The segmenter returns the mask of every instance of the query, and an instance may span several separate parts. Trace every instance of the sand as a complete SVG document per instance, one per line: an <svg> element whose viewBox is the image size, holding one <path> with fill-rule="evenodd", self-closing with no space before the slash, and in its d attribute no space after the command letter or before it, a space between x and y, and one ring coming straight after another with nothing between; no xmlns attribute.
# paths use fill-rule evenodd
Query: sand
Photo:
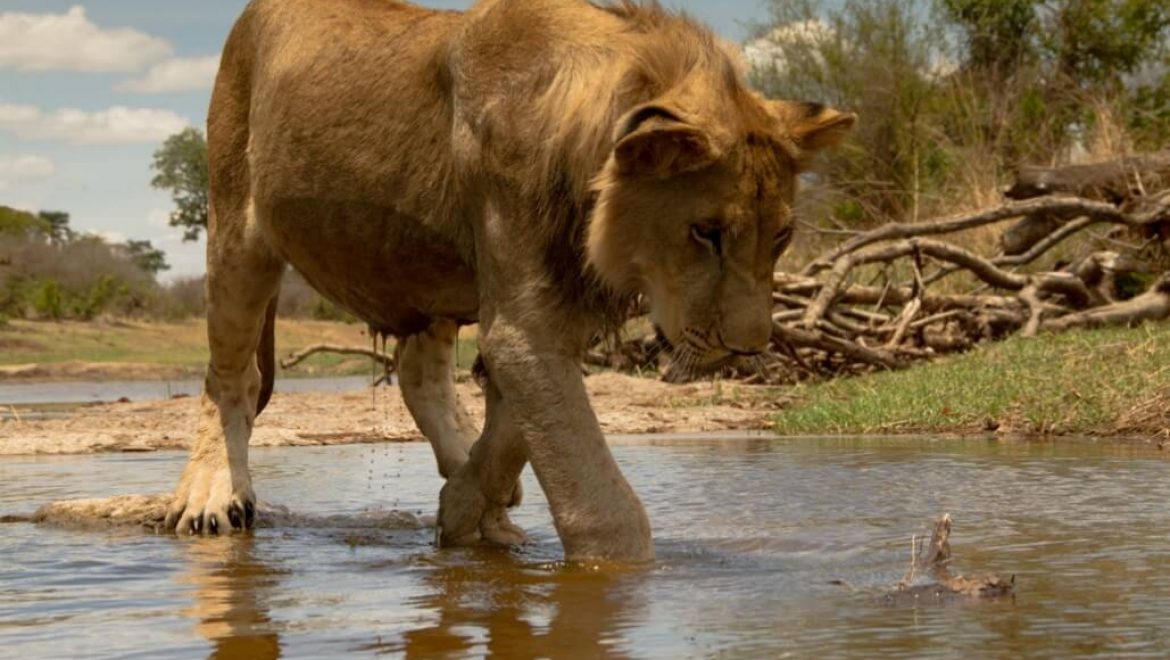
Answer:
<svg viewBox="0 0 1170 660"><path fill-rule="evenodd" d="M711 432L768 428L771 416L784 399L776 390L716 382L675 385L613 373L590 376L585 381L605 434ZM199 405L197 398L189 397L162 401L118 403L81 407L65 419L36 420L14 419L0 422L0 455L77 454L104 452L138 452L189 448L195 430ZM361 443L423 441L396 389L383 387L370 392L276 394L257 421L251 442L252 446L312 446ZM458 385L461 397L474 415L483 416L483 395L471 382Z"/></svg>

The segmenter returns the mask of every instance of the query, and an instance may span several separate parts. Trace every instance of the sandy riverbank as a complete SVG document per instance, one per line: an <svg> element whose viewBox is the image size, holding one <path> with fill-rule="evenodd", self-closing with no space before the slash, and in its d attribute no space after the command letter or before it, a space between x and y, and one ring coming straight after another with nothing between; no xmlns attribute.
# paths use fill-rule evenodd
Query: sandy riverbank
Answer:
<svg viewBox="0 0 1170 660"><path fill-rule="evenodd" d="M774 390L721 383L674 385L607 372L585 379L602 427L607 434L682 432L704 432L768 428L779 399ZM11 420L0 422L0 455L67 454L183 449L189 447L197 422L198 400L192 397L165 401L116 403L82 407L65 419L35 420ZM276 394L256 423L251 446L303 446L423 440L410 417L396 388L378 388L375 392ZM472 382L457 386L471 413L483 416L483 396Z"/></svg>

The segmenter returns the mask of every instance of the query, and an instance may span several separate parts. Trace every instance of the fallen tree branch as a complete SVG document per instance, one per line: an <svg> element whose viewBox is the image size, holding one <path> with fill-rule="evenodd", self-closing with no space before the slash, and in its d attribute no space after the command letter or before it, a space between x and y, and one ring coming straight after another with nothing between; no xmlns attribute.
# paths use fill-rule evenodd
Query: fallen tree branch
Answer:
<svg viewBox="0 0 1170 660"><path fill-rule="evenodd" d="M313 354L325 352L348 355L356 355L369 358L383 366L387 373L392 373L396 367L393 357L386 354L369 349L353 346L345 346L321 343L309 346L299 351L290 354L280 360L280 366L285 369L292 368Z"/></svg>
<svg viewBox="0 0 1170 660"><path fill-rule="evenodd" d="M773 323L773 339L789 346L798 347L814 348L840 354L855 361L892 370L903 368L906 364L887 351L869 348L856 343L838 338L816 330L806 330Z"/></svg>
<svg viewBox="0 0 1170 660"><path fill-rule="evenodd" d="M1170 276L1164 276L1147 292L1129 300L1071 314L1044 322L1041 327L1050 331L1060 331L1075 327L1098 327L1108 325L1133 325L1146 321L1164 320L1170 317Z"/></svg>
<svg viewBox="0 0 1170 660"><path fill-rule="evenodd" d="M1028 318L1022 331L1023 336L1028 337L1035 336L1040 326L1041 321L1044 308L1043 304L1039 297L1038 288L1034 285L1024 286L1019 295L1021 300L1025 302L1029 311Z"/></svg>
<svg viewBox="0 0 1170 660"><path fill-rule="evenodd" d="M849 239L805 267L800 274L804 276L812 276L831 267L840 257L878 242L952 233L999 222L1007 219L1045 212L1067 215L1081 215L1095 218L1099 221L1132 224L1136 221L1111 204L1078 198L1039 198L1005 204L995 208L974 213L957 215L931 222L917 223L890 223Z"/></svg>
<svg viewBox="0 0 1170 660"><path fill-rule="evenodd" d="M1090 303L1091 295L1082 281L1071 274L1054 272L1025 275L1012 273L999 268L990 261L956 245L928 239L915 238L879 248L841 256L833 266L823 286L807 308L801 324L806 328L811 328L826 314L851 271L858 266L876 262L884 262L920 253L964 267L989 285L997 288L1018 291L1033 285L1039 291L1063 294L1081 308Z"/></svg>

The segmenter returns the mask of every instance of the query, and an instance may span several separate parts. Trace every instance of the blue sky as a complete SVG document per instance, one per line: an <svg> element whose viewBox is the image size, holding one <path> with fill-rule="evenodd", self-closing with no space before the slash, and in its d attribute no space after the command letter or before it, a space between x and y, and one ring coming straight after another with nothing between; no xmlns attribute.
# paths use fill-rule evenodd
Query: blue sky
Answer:
<svg viewBox="0 0 1170 660"><path fill-rule="evenodd" d="M203 127L216 58L228 31L247 0L206 0L180 2L153 0L0 0L0 204L32 210L62 210L71 213L74 228L104 234L112 239L147 238L166 251L173 268L168 277L195 275L203 271L202 244L181 243L179 231L167 226L170 197L149 187L151 155L163 138L187 125ZM767 16L762 0L667 0L664 4L685 10L708 23L724 36L741 42L747 36L747 24ZM432 0L419 3L435 7L463 9L471 0Z"/></svg>

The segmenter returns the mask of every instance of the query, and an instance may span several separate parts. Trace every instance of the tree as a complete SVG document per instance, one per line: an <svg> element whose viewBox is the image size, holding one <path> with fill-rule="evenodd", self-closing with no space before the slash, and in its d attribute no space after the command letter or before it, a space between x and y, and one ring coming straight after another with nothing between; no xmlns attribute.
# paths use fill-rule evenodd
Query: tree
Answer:
<svg viewBox="0 0 1170 660"><path fill-rule="evenodd" d="M1169 124L1160 109L1164 74L1170 38L1170 6L1162 0L940 0L944 18L957 30L966 49L962 55L966 70L974 74L963 82L977 86L981 95L1001 97L1007 106L1032 110L1016 117L1017 128L1009 142L1025 160L1046 160L1071 141L1084 141L1084 130L1096 121L1094 113L1106 106L1113 117L1133 129L1146 148L1159 148ZM1049 134L1037 141L1034 137L1044 132ZM1034 143L1021 149L1021 142ZM1037 130L1045 123L1048 130Z"/></svg>
<svg viewBox="0 0 1170 660"><path fill-rule="evenodd" d="M762 37L773 62L757 63L752 79L767 96L821 102L858 113L861 118L845 146L828 157L824 171L848 198L833 211L838 220L852 222L865 218L901 218L913 213L921 180L939 166L938 144L930 112L937 103L940 76L936 72L942 59L936 45L944 40L940 29L928 20L929 13L912 0L771 0L772 24L763 28Z"/></svg>
<svg viewBox="0 0 1170 660"><path fill-rule="evenodd" d="M1005 174L1026 163L1057 163L1081 154L1110 158L1128 150L1162 149L1170 135L1170 6L1165 0L768 0L773 20L757 29L760 38L746 45L754 82L766 95L820 101L857 112L861 119L845 147L829 155L817 181L820 210L805 214L844 224L911 219L994 197Z"/></svg>
<svg viewBox="0 0 1170 660"><path fill-rule="evenodd" d="M149 240L131 240L126 241L125 250L127 255L132 262L144 271L154 276L163 271L169 270L170 266L166 261L165 254L162 250L154 247Z"/></svg>
<svg viewBox="0 0 1170 660"><path fill-rule="evenodd" d="M5 206L0 205L0 237L8 236L23 237L48 234L50 228L46 220L32 213Z"/></svg>
<svg viewBox="0 0 1170 660"><path fill-rule="evenodd" d="M42 211L38 213L39 219L45 222L47 226L45 232L50 241L53 245L62 245L69 242L74 236L74 231L69 227L70 217L68 213L59 211Z"/></svg>
<svg viewBox="0 0 1170 660"><path fill-rule="evenodd" d="M946 17L957 27L965 42L967 66L997 83L1001 83L1023 64L1034 57L1037 44L1028 36L1036 34L1038 19L1033 0L941 0L940 7Z"/></svg>
<svg viewBox="0 0 1170 660"><path fill-rule="evenodd" d="M170 191L176 208L170 215L170 226L183 228L183 241L195 241L208 223L209 175L207 145L204 135L200 130L190 127L169 137L153 155L152 169L158 172L150 183L153 187Z"/></svg>

